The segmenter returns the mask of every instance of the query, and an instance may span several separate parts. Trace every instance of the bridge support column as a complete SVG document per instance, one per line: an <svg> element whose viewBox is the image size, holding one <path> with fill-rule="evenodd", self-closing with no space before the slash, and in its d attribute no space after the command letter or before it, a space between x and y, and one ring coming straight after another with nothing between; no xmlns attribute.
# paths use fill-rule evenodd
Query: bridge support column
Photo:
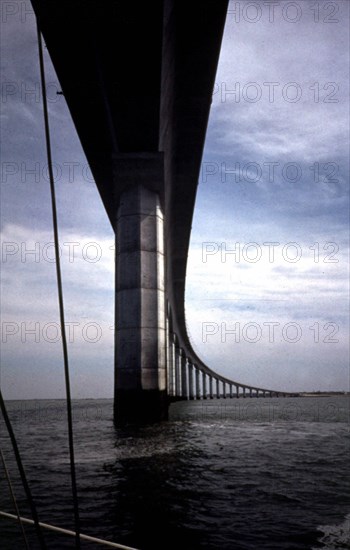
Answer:
<svg viewBox="0 0 350 550"><path fill-rule="evenodd" d="M167 362L167 379L168 395L171 396L173 395L173 386L172 381L174 369L173 366L173 336L170 331L170 327L169 318L166 318L166 340Z"/></svg>
<svg viewBox="0 0 350 550"><path fill-rule="evenodd" d="M203 399L207 399L207 390L206 377L206 373L204 372L202 372L202 395Z"/></svg>
<svg viewBox="0 0 350 550"><path fill-rule="evenodd" d="M236 397L239 398L239 386L236 386Z"/></svg>
<svg viewBox="0 0 350 550"><path fill-rule="evenodd" d="M192 363L189 362L188 365L188 370L189 388L189 399L192 400L194 399L194 388L193 371L193 367Z"/></svg>
<svg viewBox="0 0 350 550"><path fill-rule="evenodd" d="M220 380L216 379L216 395L217 399L220 399L220 390L219 381Z"/></svg>
<svg viewBox="0 0 350 550"><path fill-rule="evenodd" d="M180 348L176 346L175 351L175 396L180 398L181 394L181 363Z"/></svg>
<svg viewBox="0 0 350 550"><path fill-rule="evenodd" d="M169 368L168 377L168 394L173 397L176 395L176 369L175 365L176 361L175 353L176 355L175 339L175 335L172 333L170 333L169 357L169 361L168 370Z"/></svg>
<svg viewBox="0 0 350 550"><path fill-rule="evenodd" d="M210 399L213 399L213 378L211 375L209 378L209 395Z"/></svg>
<svg viewBox="0 0 350 550"><path fill-rule="evenodd" d="M223 382L223 398L227 399L226 398L226 384L227 383Z"/></svg>
<svg viewBox="0 0 350 550"><path fill-rule="evenodd" d="M200 372L198 368L195 369L196 388L196 399L199 400L200 400L201 396L200 387Z"/></svg>
<svg viewBox="0 0 350 550"><path fill-rule="evenodd" d="M115 167L116 188L119 192L116 226L116 301L115 380L115 419L116 423L157 421L167 418L168 407L166 361L166 315L164 277L164 220L159 194L155 189L163 185L163 156L159 154L125 154L117 157Z"/></svg>
<svg viewBox="0 0 350 550"><path fill-rule="evenodd" d="M182 394L182 398L184 399L188 399L188 392L187 373L187 368L186 370L187 365L187 361L186 356L183 350L181 350L181 374Z"/></svg>

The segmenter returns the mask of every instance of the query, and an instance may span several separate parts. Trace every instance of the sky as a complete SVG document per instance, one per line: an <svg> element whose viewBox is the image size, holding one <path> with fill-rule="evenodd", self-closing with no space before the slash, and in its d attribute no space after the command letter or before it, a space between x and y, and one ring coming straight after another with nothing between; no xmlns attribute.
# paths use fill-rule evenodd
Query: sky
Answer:
<svg viewBox="0 0 350 550"><path fill-rule="evenodd" d="M201 169L189 252L186 285L186 324L194 350L213 370L242 383L289 391L349 390L349 294L348 283L349 235L349 2L230 1ZM1 2L1 286L1 353L0 382L5 399L63 398L65 394L61 342L57 331L58 311L51 216L35 23L29 2ZM73 398L113 397L114 279L114 237L66 105L47 51L45 53L51 133L57 196L64 297Z"/></svg>

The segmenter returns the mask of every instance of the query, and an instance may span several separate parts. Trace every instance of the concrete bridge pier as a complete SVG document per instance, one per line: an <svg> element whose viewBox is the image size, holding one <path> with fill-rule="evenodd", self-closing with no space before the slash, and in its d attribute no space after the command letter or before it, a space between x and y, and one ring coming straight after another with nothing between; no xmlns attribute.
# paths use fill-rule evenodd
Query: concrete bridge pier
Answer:
<svg viewBox="0 0 350 550"><path fill-rule="evenodd" d="M174 397L176 394L176 383L175 376L176 378L175 360L176 362L175 355L176 351L175 340L175 336L171 331L169 334L168 361L167 360L168 367L168 378L167 376L168 384L168 392L169 396Z"/></svg>
<svg viewBox="0 0 350 550"><path fill-rule="evenodd" d="M189 399L192 400L194 399L194 389L193 370L193 366L191 362L189 362L188 365L188 369L189 387Z"/></svg>
<svg viewBox="0 0 350 550"><path fill-rule="evenodd" d="M177 397L181 396L182 385L181 380L181 352L179 347L176 347L175 350L175 396Z"/></svg>
<svg viewBox="0 0 350 550"><path fill-rule="evenodd" d="M211 376L209 376L209 395L210 399L213 399L214 395L213 394L213 377Z"/></svg>
<svg viewBox="0 0 350 550"><path fill-rule="evenodd" d="M196 399L199 400L201 399L200 382L200 372L198 368L196 368L195 371L196 389Z"/></svg>
<svg viewBox="0 0 350 550"><path fill-rule="evenodd" d="M207 394L206 373L204 372L202 372L202 390L203 396L202 394L203 399L207 399Z"/></svg>
<svg viewBox="0 0 350 550"><path fill-rule="evenodd" d="M184 399L188 399L188 390L187 369L187 359L185 354L183 350L180 350L181 356L181 376L182 394L182 398Z"/></svg>
<svg viewBox="0 0 350 550"><path fill-rule="evenodd" d="M160 195L163 185L163 155L159 153L117 155L114 167L116 203L116 250L115 321L116 325L115 338L115 417L116 423L158 421L167 418L168 408L166 360L166 313L164 275L164 218Z"/></svg>
<svg viewBox="0 0 350 550"><path fill-rule="evenodd" d="M180 2L169 0L133 4L119 0L104 2L103 17L96 16L95 2L72 2L68 19L61 0L31 0L81 142L107 214L116 235L115 358L115 423L156 421L166 418L169 402L189 396L191 398L231 396L231 383L236 386L237 397L249 397L250 387L222 376L207 367L194 351L186 331L185 300L185 284L188 247L206 130L227 11L228 1ZM276 398L288 395L283 391L253 389L253 396ZM141 82L147 82L145 93L137 92ZM181 347L187 360L175 352ZM64 27L64 41L58 31ZM211 391L207 395L208 376ZM167 245L164 249L164 232Z"/></svg>

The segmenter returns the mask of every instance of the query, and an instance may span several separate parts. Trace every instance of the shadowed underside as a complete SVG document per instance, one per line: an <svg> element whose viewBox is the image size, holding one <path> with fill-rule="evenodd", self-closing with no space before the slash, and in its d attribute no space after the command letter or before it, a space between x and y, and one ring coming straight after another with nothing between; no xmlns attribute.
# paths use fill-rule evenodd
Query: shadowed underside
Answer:
<svg viewBox="0 0 350 550"><path fill-rule="evenodd" d="M165 273L164 282L164 301L161 305L168 320L168 341L164 342L166 357L157 372L167 365L165 388L155 398L155 408L164 409L164 394L185 398L199 397L199 371L202 377L202 397L224 394L230 388L230 396L250 393L271 394L270 390L247 386L218 375L204 364L192 349L186 330L184 300L187 257L198 178L227 7L227 0L194 0L190 2L175 0L154 0L147 2L72 0L31 0L82 145L113 228L133 227L131 221L120 221L120 206L132 187L141 183L151 193L155 193L164 217ZM135 303L141 302L135 315L144 316L141 294L152 294L148 281L137 296L128 288L128 281L122 274L117 277L117 288ZM140 259L148 266L154 254L160 254L158 249L150 250L146 260L140 243L137 248ZM139 403L149 400L142 394L142 384L138 383L133 390ZM134 248L124 249L123 263L127 264L136 250L134 242ZM160 354L153 347L139 352L140 358L156 352L158 362ZM156 283L153 293L156 305L163 298ZM119 403L132 403L127 394L120 395ZM142 280L145 267L139 262L138 267ZM195 386L192 376L193 367L196 373ZM212 388L213 380L217 382L216 392ZM153 387L146 376L150 392ZM155 270L160 263L154 262ZM121 308L117 305L118 316Z"/></svg>

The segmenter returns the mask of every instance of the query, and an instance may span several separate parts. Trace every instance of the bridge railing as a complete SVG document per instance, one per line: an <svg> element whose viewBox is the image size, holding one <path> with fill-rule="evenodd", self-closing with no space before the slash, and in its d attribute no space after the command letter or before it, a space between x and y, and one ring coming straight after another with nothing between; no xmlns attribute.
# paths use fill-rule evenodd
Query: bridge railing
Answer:
<svg viewBox="0 0 350 550"><path fill-rule="evenodd" d="M171 400L183 400L216 399L256 397L295 397L299 395L298 393L292 393L273 389L247 385L221 375L208 367L198 356L193 349L190 343L189 339L181 341L178 335L172 331L171 311L168 306L167 333L167 355L168 393Z"/></svg>

